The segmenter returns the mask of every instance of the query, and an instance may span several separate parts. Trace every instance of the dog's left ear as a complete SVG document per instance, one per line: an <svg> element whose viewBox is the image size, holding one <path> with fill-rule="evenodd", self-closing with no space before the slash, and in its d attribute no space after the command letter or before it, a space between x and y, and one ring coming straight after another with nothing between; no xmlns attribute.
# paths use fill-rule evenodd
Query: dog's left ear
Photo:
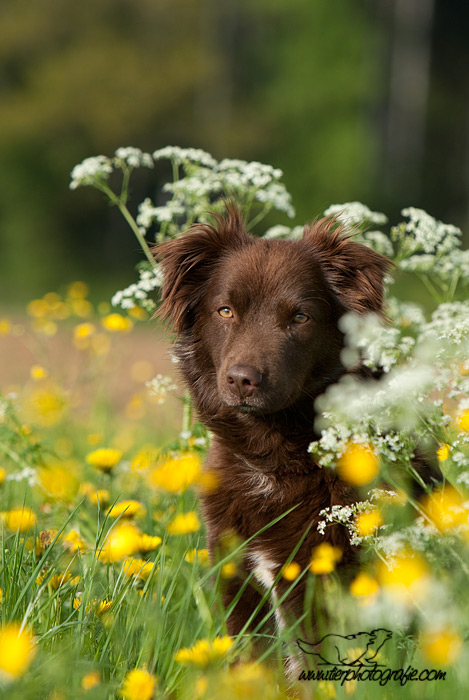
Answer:
<svg viewBox="0 0 469 700"><path fill-rule="evenodd" d="M327 282L336 296L347 310L359 313L374 312L382 314L384 299L384 278L394 265L391 260L362 244L356 242L337 221L333 216L316 221L304 229L303 239L309 246L320 265Z"/></svg>

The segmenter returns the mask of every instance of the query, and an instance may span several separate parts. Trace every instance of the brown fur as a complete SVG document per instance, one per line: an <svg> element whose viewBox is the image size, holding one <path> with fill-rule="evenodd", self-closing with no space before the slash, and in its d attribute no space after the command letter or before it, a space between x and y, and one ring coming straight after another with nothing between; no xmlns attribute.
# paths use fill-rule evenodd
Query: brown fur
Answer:
<svg viewBox="0 0 469 700"><path fill-rule="evenodd" d="M323 219L305 227L302 240L260 240L247 233L238 211L230 205L227 218L215 215L216 226L196 225L178 239L160 245L155 254L162 262L165 278L160 315L171 321L177 333L175 353L201 419L214 434L205 468L216 475L219 486L202 497L210 551L213 555L229 530L245 540L292 507L293 511L249 543L242 565L246 574L261 565L267 580L275 578L307 528L311 527L294 559L304 568L309 562L313 548L326 540L343 549L342 567L356 563L356 554L342 525L330 527L322 537L315 528L320 510L332 505L354 503L356 492L331 470L317 467L306 448L316 437L314 399L345 372L339 358L344 339L336 323L345 312L383 312L383 277L392 264L385 257L354 241L333 218ZM254 586L248 586L227 622L230 635L239 632L261 599ZM298 618L303 612L304 586L300 582L282 608ZM242 585L243 575L229 581L223 602L228 606ZM232 381L233 368L247 368L247 377ZM289 584L280 577L274 592L278 598ZM218 309L230 306L233 318L221 318ZM299 311L309 317L305 324L292 320Z"/></svg>

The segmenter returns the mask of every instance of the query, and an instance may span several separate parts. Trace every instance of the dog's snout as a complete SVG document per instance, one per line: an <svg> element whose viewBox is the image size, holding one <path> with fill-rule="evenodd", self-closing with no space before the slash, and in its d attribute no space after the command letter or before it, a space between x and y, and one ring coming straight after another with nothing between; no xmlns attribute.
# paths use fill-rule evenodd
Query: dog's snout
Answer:
<svg viewBox="0 0 469 700"><path fill-rule="evenodd" d="M235 386L243 398L252 395L262 381L262 373L253 367L239 364L231 367L227 372L227 378L228 384Z"/></svg>

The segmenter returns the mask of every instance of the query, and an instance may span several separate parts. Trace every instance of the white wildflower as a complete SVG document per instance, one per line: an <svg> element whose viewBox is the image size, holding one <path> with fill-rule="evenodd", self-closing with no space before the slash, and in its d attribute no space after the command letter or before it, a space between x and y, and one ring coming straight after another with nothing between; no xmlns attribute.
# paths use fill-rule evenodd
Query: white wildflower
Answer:
<svg viewBox="0 0 469 700"><path fill-rule="evenodd" d="M200 149L188 148L182 148L175 146L168 146L158 150L153 153L154 160L168 159L178 164L186 162L192 163L204 166L208 168L214 168L217 162L210 154Z"/></svg>
<svg viewBox="0 0 469 700"><path fill-rule="evenodd" d="M71 178L70 189L75 189L80 186L89 185L94 185L100 181L103 181L108 179L113 170L112 163L108 157L100 155L101 156L89 157L74 167L71 173Z"/></svg>
<svg viewBox="0 0 469 700"><path fill-rule="evenodd" d="M440 222L423 210L412 207L402 210L403 215L410 220L392 229L392 236L401 243L403 251L408 255L419 252L421 253L442 256L449 253L460 246L461 231L457 227Z"/></svg>
<svg viewBox="0 0 469 700"><path fill-rule="evenodd" d="M37 485L37 475L35 470L30 467L25 467L20 471L11 473L6 476L6 481L12 481L16 482L25 481L31 486Z"/></svg>
<svg viewBox="0 0 469 700"><path fill-rule="evenodd" d="M125 161L127 165L134 168L137 167L144 167L153 168L154 166L153 160L150 154L142 152L139 148L131 147L120 147L115 151L115 155L118 160Z"/></svg>
<svg viewBox="0 0 469 700"><path fill-rule="evenodd" d="M256 200L266 204L270 204L275 210L284 211L292 219L295 215L295 210L291 203L291 196L283 184L274 182L264 189L259 189L255 195Z"/></svg>
<svg viewBox="0 0 469 700"><path fill-rule="evenodd" d="M384 255L391 258L394 256L394 252L392 244L389 238L383 233L379 231L364 231L361 236L354 239L363 244Z"/></svg>
<svg viewBox="0 0 469 700"><path fill-rule="evenodd" d="M165 401L169 393L177 391L178 387L170 377L161 375L159 372L151 381L145 382L150 394L155 397L158 404L163 404Z"/></svg>
<svg viewBox="0 0 469 700"><path fill-rule="evenodd" d="M356 201L347 203L331 205L324 213L325 216L334 216L342 223L349 226L353 226L360 225L364 223L371 223L379 225L387 223L388 219L383 213L371 211L367 206Z"/></svg>
<svg viewBox="0 0 469 700"><path fill-rule="evenodd" d="M157 221L161 223L164 222L170 222L184 215L185 211L184 207L179 204L176 200L170 200L163 206L155 207L150 199L146 198L139 206L139 212L136 219L138 225L147 230L153 222Z"/></svg>
<svg viewBox="0 0 469 700"><path fill-rule="evenodd" d="M139 281L132 284L123 290L116 292L112 297L111 302L113 306L119 306L123 309L133 308L138 305L150 312L155 308L154 302L147 297L149 293L162 286L163 282L163 275L161 266L157 265L151 269L139 269Z"/></svg>

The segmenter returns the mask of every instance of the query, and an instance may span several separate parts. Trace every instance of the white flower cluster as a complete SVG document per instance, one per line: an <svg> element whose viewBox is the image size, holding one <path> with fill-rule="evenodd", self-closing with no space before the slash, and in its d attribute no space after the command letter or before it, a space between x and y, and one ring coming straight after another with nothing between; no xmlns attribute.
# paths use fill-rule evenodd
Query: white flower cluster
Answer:
<svg viewBox="0 0 469 700"><path fill-rule="evenodd" d="M155 222L171 222L176 221L183 216L185 212L185 208L179 204L176 200L171 200L164 206L155 207L150 198L146 198L139 206L139 212L136 219L138 225L143 229L142 233L145 233L148 228Z"/></svg>
<svg viewBox="0 0 469 700"><path fill-rule="evenodd" d="M154 378L146 383L146 385L150 394L155 397L158 404L162 404L166 401L167 395L171 392L177 391L178 387L170 377L157 374Z"/></svg>
<svg viewBox="0 0 469 700"><path fill-rule="evenodd" d="M162 149L153 155L158 158L167 157L177 164L182 164L186 177L176 179L172 182L166 183L162 190L172 194L176 204L190 210L193 218L199 217L211 207L222 195L235 198L240 204L249 200L256 201L279 211L283 211L292 217L294 213L290 195L283 184L279 182L283 174L281 170L265 164L234 159L224 159L219 163L203 151L192 153L190 149Z"/></svg>
<svg viewBox="0 0 469 700"><path fill-rule="evenodd" d="M176 146L168 146L157 150L152 154L155 161L166 159L170 160L177 164L187 163L191 163L209 168L214 168L217 162L210 154L200 149L188 148L184 149Z"/></svg>
<svg viewBox="0 0 469 700"><path fill-rule="evenodd" d="M24 480L31 486L37 485L38 481L36 471L30 467L25 467L20 471L11 473L6 476L6 481L10 481L19 482Z"/></svg>
<svg viewBox="0 0 469 700"><path fill-rule="evenodd" d="M355 233L354 239L384 255L390 257L394 256L393 246L388 236L380 231L367 229L368 224L381 225L386 224L388 220L386 216L382 213L372 211L365 205L359 202L350 202L348 203L331 205L324 213L325 216L334 216L338 221L346 226L350 231Z"/></svg>
<svg viewBox="0 0 469 700"><path fill-rule="evenodd" d="M120 147L115 152L116 159L122 160L129 166L133 168L140 167L144 167L153 168L154 166L153 160L150 154L142 152L139 148L131 147Z"/></svg>
<svg viewBox="0 0 469 700"><path fill-rule="evenodd" d="M334 466L350 440L368 441L387 464L398 462L410 466L419 437L434 440L431 431L433 426L436 431L454 424L455 417L469 410L469 378L465 363L469 354L469 302L456 302L440 305L427 323L421 310L413 305L403 304L394 300L391 306L392 315L400 326L384 326L376 316L360 316L349 314L341 319L341 328L345 334L346 348L343 353L343 361L350 367L360 364L384 371L380 380L365 381L352 373L346 375L317 400L317 408L321 412L316 427L322 431L320 439L310 445L310 449L324 466ZM449 458L459 471L469 468L469 433L460 432L453 439L453 446ZM452 415L444 412L445 400L453 402ZM411 330L413 337L404 333Z"/></svg>
<svg viewBox="0 0 469 700"><path fill-rule="evenodd" d="M458 281L469 283L469 250L461 251L461 232L459 228L438 221L423 210L415 208L407 208L402 211L403 215L409 218L409 222L403 222L391 230L391 235L398 245L398 256L400 269L424 276L430 276L431 281L436 282L445 290L454 287Z"/></svg>
<svg viewBox="0 0 469 700"><path fill-rule="evenodd" d="M381 369L385 372L389 372L392 367L400 360L407 357L415 344L414 338L407 336L401 336L401 329L383 324L380 318L375 313L362 316L350 313L345 315L340 319L339 327L345 334L346 346L342 356L342 360L346 366L350 367L360 362L372 369Z"/></svg>
<svg viewBox="0 0 469 700"><path fill-rule="evenodd" d="M85 185L93 185L97 182L107 180L113 171L112 162L107 156L98 156L86 158L83 162L75 166L71 173L71 182L69 186L72 190Z"/></svg>
<svg viewBox="0 0 469 700"><path fill-rule="evenodd" d="M378 225L386 224L388 220L383 213L371 211L367 206L356 201L347 203L331 205L324 213L325 216L334 216L342 223L350 227L354 227L364 224L372 223Z"/></svg>
<svg viewBox="0 0 469 700"><path fill-rule="evenodd" d="M303 235L304 227L300 226L296 226L292 228L287 226L281 225L277 225L268 229L262 237L265 239L269 239L282 238L291 240L295 240L300 239Z"/></svg>
<svg viewBox="0 0 469 700"><path fill-rule="evenodd" d="M149 312L153 311L155 307L154 302L147 297L149 293L162 286L163 280L163 274L159 265L151 269L139 269L139 281L122 290L115 293L111 300L112 306L119 306L123 309L129 309L140 306Z"/></svg>
<svg viewBox="0 0 469 700"><path fill-rule="evenodd" d="M370 501L359 501L350 505L343 506L335 505L322 509L319 513L319 520L317 525L317 529L321 535L325 534L326 527L332 524L341 524L347 527L352 536L351 540L351 544L359 544L361 540L358 535L354 525L355 518L357 514L373 509L374 507Z"/></svg>
<svg viewBox="0 0 469 700"><path fill-rule="evenodd" d="M395 239L401 242L403 249L409 254L420 252L437 256L441 256L449 253L460 245L461 230L457 227L440 222L423 210L412 207L402 210L402 215L410 220L394 228L392 232Z"/></svg>
<svg viewBox="0 0 469 700"><path fill-rule="evenodd" d="M134 147L120 147L115 152L115 157L112 159L102 155L87 158L79 164L74 167L71 173L71 182L69 186L72 190L85 185L100 187L98 186L108 179L110 175L113 171L114 167L121 169L125 167L133 168L140 167L147 167L152 168L154 164L151 155L143 152L139 149Z"/></svg>

